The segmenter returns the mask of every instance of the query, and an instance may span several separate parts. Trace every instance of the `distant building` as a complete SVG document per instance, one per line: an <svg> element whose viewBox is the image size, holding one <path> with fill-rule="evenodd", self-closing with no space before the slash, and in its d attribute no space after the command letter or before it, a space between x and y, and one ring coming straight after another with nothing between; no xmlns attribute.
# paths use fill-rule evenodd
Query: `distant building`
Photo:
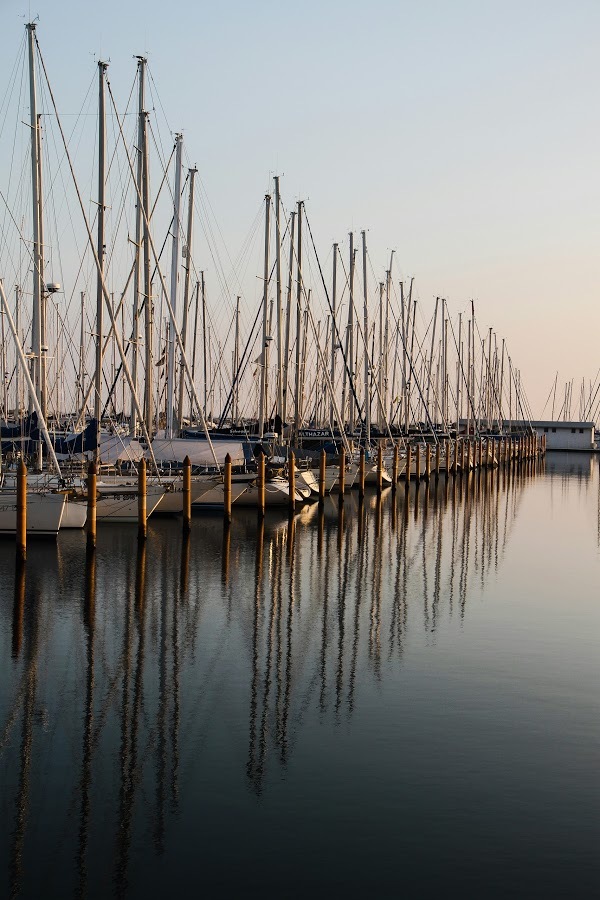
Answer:
<svg viewBox="0 0 600 900"><path fill-rule="evenodd" d="M595 431L594 422L552 421L505 420L501 423L495 420L490 423L490 432L498 433L501 425L503 434L511 433L515 436L528 432L531 427L540 436L545 435L547 450L588 452L596 450ZM466 436L467 420L461 419L459 423L459 433ZM485 433L487 424L485 420L481 420L481 427ZM471 434L475 433L471 422Z"/></svg>
<svg viewBox="0 0 600 900"><path fill-rule="evenodd" d="M573 451L590 451L596 449L595 434L595 426L593 422L542 421L531 421L531 425L540 436L545 435L547 450Z"/></svg>

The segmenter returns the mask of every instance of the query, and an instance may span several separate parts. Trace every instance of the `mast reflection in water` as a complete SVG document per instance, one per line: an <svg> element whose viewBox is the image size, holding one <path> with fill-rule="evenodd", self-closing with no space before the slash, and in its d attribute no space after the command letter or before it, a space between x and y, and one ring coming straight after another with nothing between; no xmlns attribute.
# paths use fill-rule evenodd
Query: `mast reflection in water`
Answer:
<svg viewBox="0 0 600 900"><path fill-rule="evenodd" d="M353 493L304 510L290 520L238 510L230 527L215 518L195 519L191 537L182 537L174 521L150 521L148 545L137 547L134 531L120 526L100 531L96 553L86 556L83 535L61 533L57 545L33 544L25 567L14 569L14 547L0 545L2 671L0 705L2 896L155 896L181 888L285 896L375 893L475 890L486 896L504 896L514 888L522 895L582 895L598 888L599 789L596 771L599 731L598 609L590 597L598 578L596 546L600 532L600 479L590 459L549 457L544 471L529 465L520 473L482 472L359 499ZM569 558L577 577L567 590L563 562Z"/></svg>

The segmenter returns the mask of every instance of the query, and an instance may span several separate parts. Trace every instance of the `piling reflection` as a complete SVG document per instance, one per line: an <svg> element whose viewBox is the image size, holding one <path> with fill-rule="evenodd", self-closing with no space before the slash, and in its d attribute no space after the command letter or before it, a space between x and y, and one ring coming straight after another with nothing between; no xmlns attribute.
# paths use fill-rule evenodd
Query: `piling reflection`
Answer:
<svg viewBox="0 0 600 900"><path fill-rule="evenodd" d="M53 705L54 729L69 736L60 742L65 778L56 796L57 835L44 835L51 847L75 861L65 893L127 896L137 875L132 860L148 836L155 856L168 852L170 828L191 796L200 791L202 764L223 718L244 709L226 735L244 783L256 797L268 789L269 780L293 765L295 748L307 721L348 726L363 712L370 694L403 666L411 641L436 642L442 628L465 622L488 577L501 568L524 494L538 472L535 464L521 469L465 471L455 477L442 476L359 498L349 491L343 503L331 496L310 512L289 517L239 512L225 529L220 520L202 520L186 538L169 530L169 523L158 523L139 547L126 530L105 536L106 546L88 557L74 544L60 545L60 559L42 581L17 568L7 620L14 675L12 702L3 712L1 749L14 809L9 848L9 894L18 896L25 876L24 850L32 824L31 801L32 770L51 764L36 740L42 728L38 690L39 655L55 680L71 678L62 704ZM57 647L68 647L72 668L59 669ZM57 585L62 593L63 617L52 618ZM110 843L112 858L97 861ZM80 585L70 599L69 583Z"/></svg>
<svg viewBox="0 0 600 900"><path fill-rule="evenodd" d="M12 630L12 653L14 660L18 657L21 649L23 637L23 625L25 598L25 590L26 568L25 564L21 561L17 560L15 568L15 579Z"/></svg>

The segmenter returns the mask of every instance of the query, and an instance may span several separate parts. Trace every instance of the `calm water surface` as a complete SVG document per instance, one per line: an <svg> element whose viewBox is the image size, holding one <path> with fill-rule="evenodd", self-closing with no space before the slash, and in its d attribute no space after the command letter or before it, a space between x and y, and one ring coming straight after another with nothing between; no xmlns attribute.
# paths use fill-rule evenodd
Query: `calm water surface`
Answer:
<svg viewBox="0 0 600 900"><path fill-rule="evenodd" d="M304 511L293 519L269 515L260 529L253 513L238 512L228 533L219 518L195 518L191 539L183 541L178 520L150 521L148 546L138 553L135 528L99 528L97 559L86 562L84 535L61 533L57 544L31 543L24 579L15 573L13 543L0 543L0 897L169 897L181 891L229 896L342 896L588 897L600 895L600 601L600 522L598 461L587 456L548 455L544 470L510 477L483 474L381 499L369 495L362 509L352 495L339 513L337 500Z"/></svg>

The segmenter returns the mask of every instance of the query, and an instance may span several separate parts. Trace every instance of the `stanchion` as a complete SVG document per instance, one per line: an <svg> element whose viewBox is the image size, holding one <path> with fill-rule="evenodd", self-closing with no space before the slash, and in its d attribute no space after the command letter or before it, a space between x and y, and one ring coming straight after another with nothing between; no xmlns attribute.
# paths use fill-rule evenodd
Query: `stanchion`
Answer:
<svg viewBox="0 0 600 900"><path fill-rule="evenodd" d="M191 459L186 455L183 464L183 534L189 534L191 530Z"/></svg>
<svg viewBox="0 0 600 900"><path fill-rule="evenodd" d="M288 506L291 514L295 511L296 498L295 479L295 453L290 452L288 460L288 481L289 497Z"/></svg>
<svg viewBox="0 0 600 900"><path fill-rule="evenodd" d="M231 456L228 452L225 457L224 476L224 521L229 524L231 522L232 510L232 463Z"/></svg>
<svg viewBox="0 0 600 900"><path fill-rule="evenodd" d="M146 462L143 457L139 463L138 472L138 540L144 542L147 537L147 471Z"/></svg>
<svg viewBox="0 0 600 900"><path fill-rule="evenodd" d="M323 448L320 455L319 476L319 502L321 506L324 504L325 494L326 465L326 452Z"/></svg>
<svg viewBox="0 0 600 900"><path fill-rule="evenodd" d="M97 517L97 467L95 462L90 462L88 469L87 482L87 507L86 530L86 542L88 550L96 547Z"/></svg>
<svg viewBox="0 0 600 900"><path fill-rule="evenodd" d="M266 495L266 465L264 452L259 454L258 461L258 493L257 500L258 514L260 518L263 518L265 513Z"/></svg>
<svg viewBox="0 0 600 900"><path fill-rule="evenodd" d="M22 458L19 463L17 474L17 484L16 499L17 503L16 516L16 557L18 562L24 562L26 558L27 530L27 470Z"/></svg>
<svg viewBox="0 0 600 900"><path fill-rule="evenodd" d="M393 455L392 478L392 492L395 493L397 489L398 474L399 466L399 448L397 444L394 444Z"/></svg>
<svg viewBox="0 0 600 900"><path fill-rule="evenodd" d="M339 480L338 482L340 498L340 502L342 502L344 497L345 485L345 448L341 447L339 454Z"/></svg>

